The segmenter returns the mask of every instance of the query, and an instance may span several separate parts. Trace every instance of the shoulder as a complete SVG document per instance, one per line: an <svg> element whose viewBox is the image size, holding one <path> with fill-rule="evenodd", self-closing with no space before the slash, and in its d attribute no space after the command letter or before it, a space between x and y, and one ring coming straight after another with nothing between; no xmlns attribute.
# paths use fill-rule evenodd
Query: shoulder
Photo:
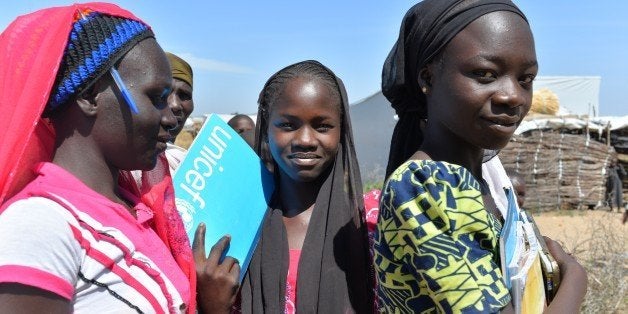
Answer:
<svg viewBox="0 0 628 314"><path fill-rule="evenodd" d="M428 193L433 197L445 190L457 195L476 194L480 193L480 187L479 183L467 169L462 166L441 161L425 160L410 160L400 166L388 179L385 185L383 199L394 190L394 197L401 203L416 198L419 194Z"/></svg>
<svg viewBox="0 0 628 314"><path fill-rule="evenodd" d="M17 245L16 249L28 243L41 247L37 250L42 251L41 244L46 243L47 248L57 245L74 248L76 243L72 229L79 224L76 218L68 211L58 203L50 199L42 197L30 197L13 202L4 209L0 215L0 238L8 240L3 242L3 246Z"/></svg>
<svg viewBox="0 0 628 314"><path fill-rule="evenodd" d="M76 281L81 262L82 250L71 227L78 223L71 214L60 205L49 199L41 197L30 197L10 203L0 215L0 256L0 282L14 282L35 287L53 292L71 300L73 292L72 283Z"/></svg>
<svg viewBox="0 0 628 314"><path fill-rule="evenodd" d="M61 223L76 222L76 219L62 206L53 200L43 197L29 197L13 201L7 205L5 209L0 213L0 224L6 225L6 227L14 228L27 225L35 227L41 226L48 230L58 230ZM14 223L18 225L11 225Z"/></svg>
<svg viewBox="0 0 628 314"><path fill-rule="evenodd" d="M389 178L389 181L394 182L399 182L411 179L419 179L419 182L431 181L440 182L454 182L464 180L473 182L475 180L469 171L462 166L442 161L424 160L409 160L396 169Z"/></svg>

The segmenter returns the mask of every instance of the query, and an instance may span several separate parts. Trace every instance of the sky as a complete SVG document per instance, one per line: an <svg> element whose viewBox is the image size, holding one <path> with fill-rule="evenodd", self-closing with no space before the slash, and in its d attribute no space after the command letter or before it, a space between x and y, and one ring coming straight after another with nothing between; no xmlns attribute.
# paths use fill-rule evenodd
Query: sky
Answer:
<svg viewBox="0 0 628 314"><path fill-rule="evenodd" d="M347 0L283 1L274 0L252 1L218 1L214 0L192 1L132 1L111 1L132 12L153 27L158 41L165 50L179 55L192 65L194 72L194 99L196 107L193 116L209 113L256 113L258 95L266 80L279 69L296 62L309 59L318 60L330 68L344 81L351 104L380 91L382 65L397 37L403 15L416 1L394 0ZM600 76L600 115L628 115L628 55L628 1L622 0L514 0L529 19L536 42L537 57L540 65L539 76ZM4 30L15 17L46 7L70 4L77 1L47 0L25 0L0 3L0 29Z"/></svg>

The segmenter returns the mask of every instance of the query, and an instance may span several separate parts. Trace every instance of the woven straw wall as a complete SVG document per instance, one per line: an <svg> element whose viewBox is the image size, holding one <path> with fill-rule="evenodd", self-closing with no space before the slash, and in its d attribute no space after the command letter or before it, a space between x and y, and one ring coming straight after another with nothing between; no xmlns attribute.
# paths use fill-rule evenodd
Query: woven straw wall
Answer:
<svg viewBox="0 0 628 314"><path fill-rule="evenodd" d="M606 169L612 159L617 158L613 147L590 139L585 135L562 134L556 131L534 131L521 135L514 136L509 144L500 153L500 158L506 169L513 169L523 175L526 181L527 189L525 207L533 210L548 211L558 209L573 209L600 206L604 204L605 195Z"/></svg>

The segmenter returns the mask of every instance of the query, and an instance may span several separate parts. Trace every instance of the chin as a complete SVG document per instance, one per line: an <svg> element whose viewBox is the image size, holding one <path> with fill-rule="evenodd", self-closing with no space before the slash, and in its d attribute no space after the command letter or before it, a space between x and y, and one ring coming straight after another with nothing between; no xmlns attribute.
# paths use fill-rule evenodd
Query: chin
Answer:
<svg viewBox="0 0 628 314"><path fill-rule="evenodd" d="M321 175L319 172L313 173L309 171L305 172L301 171L299 172L294 172L288 175L293 181L297 182L301 182L305 183L312 182L316 181Z"/></svg>
<svg viewBox="0 0 628 314"><path fill-rule="evenodd" d="M154 169L157 163L157 156L154 157L146 160L145 160L142 162L137 164L135 169L138 170L144 171L148 171Z"/></svg>
<svg viewBox="0 0 628 314"><path fill-rule="evenodd" d="M483 144L485 145L478 145L484 149L495 150L500 150L507 146L510 141L511 136L506 139L494 139L485 143Z"/></svg>

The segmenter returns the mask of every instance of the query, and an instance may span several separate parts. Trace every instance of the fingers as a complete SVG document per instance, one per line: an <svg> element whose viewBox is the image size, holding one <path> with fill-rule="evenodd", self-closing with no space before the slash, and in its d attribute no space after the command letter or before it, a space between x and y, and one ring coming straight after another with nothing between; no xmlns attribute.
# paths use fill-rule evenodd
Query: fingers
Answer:
<svg viewBox="0 0 628 314"><path fill-rule="evenodd" d="M576 260L571 254L567 253L559 243L547 237L544 237L549 251L556 261L563 272L563 267L567 264L572 262L576 262Z"/></svg>
<svg viewBox="0 0 628 314"><path fill-rule="evenodd" d="M197 228L194 237L192 246L193 254L196 263L200 263L202 261L206 259L205 246L205 235L206 227L204 223L200 223Z"/></svg>
<svg viewBox="0 0 628 314"><path fill-rule="evenodd" d="M233 259L237 262L230 268L230 273L235 277L238 282L239 282L240 274L241 270L240 265L237 260Z"/></svg>
<svg viewBox="0 0 628 314"><path fill-rule="evenodd" d="M221 264L221 267L223 267L225 271L230 273L234 272L234 268L240 268L238 260L232 257L229 256L225 258Z"/></svg>
<svg viewBox="0 0 628 314"><path fill-rule="evenodd" d="M220 259L223 254L224 250L226 249L230 242L231 236L229 235L225 235L212 247L209 254L208 261L211 265L216 265L220 264Z"/></svg>

